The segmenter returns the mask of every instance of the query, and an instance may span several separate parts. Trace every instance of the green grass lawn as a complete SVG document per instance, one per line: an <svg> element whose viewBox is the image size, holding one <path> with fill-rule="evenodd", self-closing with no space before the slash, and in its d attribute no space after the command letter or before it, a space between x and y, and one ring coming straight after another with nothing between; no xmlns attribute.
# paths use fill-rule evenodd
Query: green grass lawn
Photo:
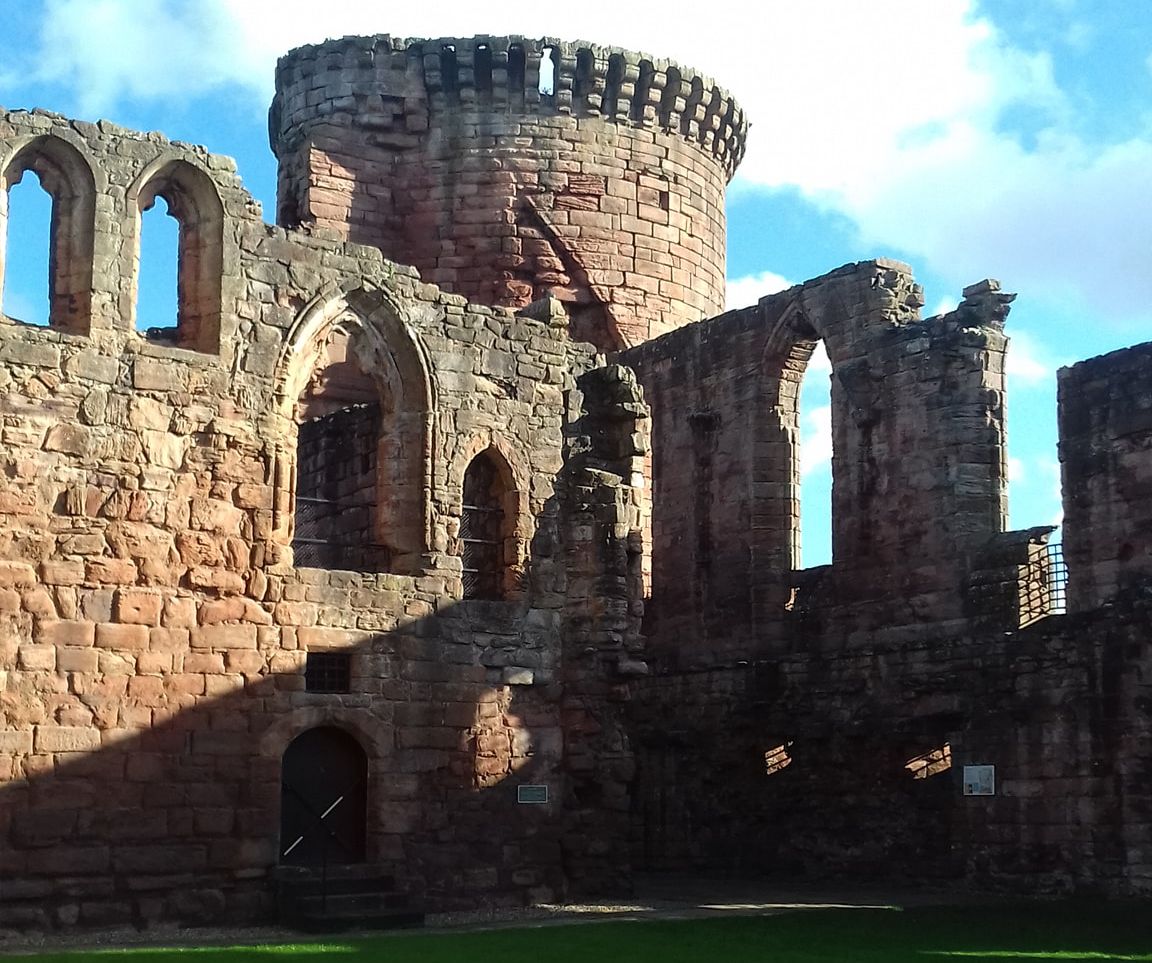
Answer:
<svg viewBox="0 0 1152 963"><path fill-rule="evenodd" d="M1061 903L919 908L904 910L866 909L807 910L770 917L736 917L678 921L625 921L466 933L426 934L415 931L365 939L331 938L288 946L242 946L226 948L109 950L49 954L26 958L49 963L66 963L103 958L116 963L254 963L524 963L675 963L769 961L773 963L881 963L1005 963L1034 960L1093 961L1152 961L1152 903Z"/></svg>

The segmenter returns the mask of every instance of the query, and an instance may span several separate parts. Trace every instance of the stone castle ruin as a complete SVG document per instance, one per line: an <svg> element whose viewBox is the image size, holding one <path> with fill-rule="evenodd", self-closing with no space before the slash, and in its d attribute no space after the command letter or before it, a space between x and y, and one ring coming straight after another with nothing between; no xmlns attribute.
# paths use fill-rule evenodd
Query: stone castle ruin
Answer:
<svg viewBox="0 0 1152 963"><path fill-rule="evenodd" d="M742 156L747 121L730 95L687 67L607 47L513 37L398 41L381 35L298 48L280 61L269 129L280 168L277 226L266 225L229 159L159 137L36 111L0 113L0 174L6 189L31 170L53 199L49 325L0 318L0 927L266 918L318 873L390 886L414 907L443 908L626 890L636 869L920 881L1042 892L1152 893L1152 345L1111 353L1059 374L1067 575L1048 528L1006 532L1004 324L1012 298L990 280L968 287L954 312L923 319L921 292L904 264L880 259L851 265L724 314L724 189ZM833 362L833 564L798 570L797 392L817 341ZM160 198L179 223L179 315L174 329L137 330L140 214ZM15 246L0 191L0 245Z"/></svg>

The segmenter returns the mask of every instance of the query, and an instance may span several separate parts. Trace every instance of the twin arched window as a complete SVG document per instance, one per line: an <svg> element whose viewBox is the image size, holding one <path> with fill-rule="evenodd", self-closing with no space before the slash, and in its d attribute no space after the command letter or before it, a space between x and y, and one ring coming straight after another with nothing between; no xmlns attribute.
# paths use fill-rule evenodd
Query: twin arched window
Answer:
<svg viewBox="0 0 1152 963"><path fill-rule="evenodd" d="M133 324L159 340L204 352L219 351L223 276L223 207L215 185L208 173L183 160L169 160L146 172L128 196L136 211L134 260L129 267ZM91 326L94 280L96 183L90 166L77 149L57 136L43 135L26 142L0 169L0 298L0 311L18 320L37 321L14 294L15 285L4 282L34 269L35 258L17 257L17 236L10 221L10 190L31 174L49 196L51 203L48 230L48 327L77 334L88 334ZM150 318L148 306L138 304L142 215L151 208L160 197L178 223L176 317ZM21 222L20 236L33 233Z"/></svg>

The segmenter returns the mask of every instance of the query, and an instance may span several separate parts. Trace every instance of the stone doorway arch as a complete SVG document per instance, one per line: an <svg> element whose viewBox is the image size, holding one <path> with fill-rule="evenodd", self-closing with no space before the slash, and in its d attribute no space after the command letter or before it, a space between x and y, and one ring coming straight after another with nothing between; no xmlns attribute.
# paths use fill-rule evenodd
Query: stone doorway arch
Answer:
<svg viewBox="0 0 1152 963"><path fill-rule="evenodd" d="M319 726L302 732L289 744L282 757L279 862L284 865L313 866L360 863L366 860L368 762L366 753L355 737L336 726Z"/></svg>

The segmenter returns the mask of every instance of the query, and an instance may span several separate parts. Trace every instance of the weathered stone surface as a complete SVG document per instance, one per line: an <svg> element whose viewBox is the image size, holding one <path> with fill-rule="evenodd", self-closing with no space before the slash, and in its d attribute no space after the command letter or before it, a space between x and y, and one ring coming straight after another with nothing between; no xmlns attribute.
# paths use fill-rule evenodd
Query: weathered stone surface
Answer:
<svg viewBox="0 0 1152 963"><path fill-rule="evenodd" d="M631 864L949 878L1020 888L1148 893L1150 617L1146 598L1152 359L1147 347L1093 360L1062 376L1062 437L1073 616L1053 615L1047 529L1005 533L1004 321L1011 298L990 280L969 287L956 311L922 319L923 294L904 265L882 259L849 265L733 313L668 331L718 310L723 297L723 187L743 152L744 118L724 92L665 61L559 42L555 91L538 90L541 43L513 38L452 42L457 61L384 38L350 38L296 51L281 63L272 132L281 163L281 227L265 226L229 161L161 137L23 112L0 115L4 184L31 168L57 196L54 297L47 330L0 318L0 871L0 919L42 926L266 916L282 842L282 759L303 734L343 733L366 758L365 860L438 906L626 888ZM796 572L797 388L810 351L822 338L832 359L835 464L833 565ZM149 337L138 331L132 246L139 210L161 194L184 227L179 325ZM999 795L962 797L961 765L995 763ZM519 805L518 785L548 786L547 805ZM584 340L624 350L608 366ZM410 255L424 274L386 260L380 251Z"/></svg>

